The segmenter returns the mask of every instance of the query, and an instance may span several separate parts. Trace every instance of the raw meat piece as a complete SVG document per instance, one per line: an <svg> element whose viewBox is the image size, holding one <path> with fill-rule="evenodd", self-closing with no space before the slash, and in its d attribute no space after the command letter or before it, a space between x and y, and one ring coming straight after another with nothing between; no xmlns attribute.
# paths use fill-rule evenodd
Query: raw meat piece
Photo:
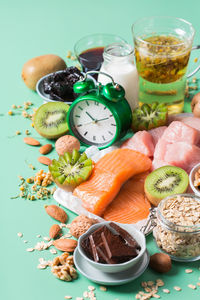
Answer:
<svg viewBox="0 0 200 300"><path fill-rule="evenodd" d="M116 197L106 209L103 215L103 218L108 221L117 221L115 222L130 224L135 223L148 217L149 213L149 209L151 206L148 200L146 199L144 191L144 183L145 179L148 174L147 172L134 176L125 183Z"/></svg>
<svg viewBox="0 0 200 300"><path fill-rule="evenodd" d="M154 146L156 146L156 145L158 141L162 136L164 132L167 127L168 126L162 126L155 128L148 131L148 133L150 133L153 139Z"/></svg>
<svg viewBox="0 0 200 300"><path fill-rule="evenodd" d="M183 168L185 171L189 173L194 166L198 163L200 162L200 148L195 145L191 145L184 142L179 142L172 144L168 145L167 150L164 157L164 161L168 162L169 164Z"/></svg>
<svg viewBox="0 0 200 300"><path fill-rule="evenodd" d="M187 125L182 122L178 121L173 121L164 132L161 139L166 141L167 142L171 143L184 142L188 144L193 145L197 144L200 138L200 133L195 129Z"/></svg>
<svg viewBox="0 0 200 300"><path fill-rule="evenodd" d="M162 137L158 142L156 145L154 153L154 159L157 160L164 161L164 157L168 146L170 143L168 142Z"/></svg>
<svg viewBox="0 0 200 300"><path fill-rule="evenodd" d="M82 200L82 204L84 208L93 213L98 215L102 215L106 208L113 200L118 193L122 185L129 179L133 176L147 171L151 168L151 160L146 156L140 153L133 150L127 149L117 149L105 155L98 161L94 167L93 173L87 181L83 183L76 187L73 194L78 197Z"/></svg>
<svg viewBox="0 0 200 300"><path fill-rule="evenodd" d="M152 157L154 152L154 148L153 139L150 133L144 130L145 131L138 131L138 132L134 134L134 136L125 141L121 146L121 148L126 148L134 150L140 152L149 157Z"/></svg>

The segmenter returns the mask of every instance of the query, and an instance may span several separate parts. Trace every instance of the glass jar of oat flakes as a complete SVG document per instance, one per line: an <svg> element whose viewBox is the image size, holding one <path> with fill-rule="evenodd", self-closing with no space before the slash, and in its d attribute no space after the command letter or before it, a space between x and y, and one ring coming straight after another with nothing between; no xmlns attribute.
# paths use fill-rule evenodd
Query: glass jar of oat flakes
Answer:
<svg viewBox="0 0 200 300"><path fill-rule="evenodd" d="M169 255L170 255L172 259L179 261L194 261L200 259L200 197L190 194L177 194L179 195L170 196L162 200L159 205L157 209L157 225L154 229L153 233L158 247L163 251Z"/></svg>

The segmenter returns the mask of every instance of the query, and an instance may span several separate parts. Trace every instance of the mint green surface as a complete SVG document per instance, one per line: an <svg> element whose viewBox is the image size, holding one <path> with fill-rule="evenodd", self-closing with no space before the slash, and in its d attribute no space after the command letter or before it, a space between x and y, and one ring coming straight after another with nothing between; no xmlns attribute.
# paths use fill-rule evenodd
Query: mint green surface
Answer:
<svg viewBox="0 0 200 300"><path fill-rule="evenodd" d="M182 17L192 22L197 31L195 41L200 43L200 4L199 0L186 1L182 0L155 1L143 0L138 1L128 0L83 0L70 1L66 0L36 0L32 1L28 0L0 0L1 50L1 98L0 119L1 167L0 178L1 182L0 217L0 258L0 300L63 300L65 295L72 295L74 300L84 292L90 284L95 286L98 300L133 300L140 289L140 281L162 278L165 282L165 286L171 290L170 295L159 292L162 299L200 299L200 287L193 291L186 286L198 282L200 262L192 263L174 263L171 271L165 275L161 275L148 269L140 278L124 286L108 287L107 293L100 291L98 286L80 275L76 281L68 283L60 281L51 274L50 269L44 270L37 270L38 258L50 259L54 256L47 251L30 253L26 252L26 248L34 246L39 239L35 235L48 236L50 226L55 223L45 212L43 204L51 204L55 203L53 199L46 201L39 200L30 202L22 199L9 199L18 194L19 181L17 175L21 175L25 177L32 176L35 172L30 169L26 162L31 163L39 170L41 166L37 160L39 154L38 149L24 144L23 139L26 129L30 130L32 136L38 138L43 145L47 142L37 134L31 126L30 120L23 118L20 113L9 117L7 113L12 104L21 105L25 101L32 101L37 108L43 101L26 87L21 79L21 70L24 63L29 59L36 56L49 53L55 53L65 58L68 50L72 49L75 42L85 35L100 32L117 34L125 38L128 42L132 43L131 26L134 21L143 16L160 15L168 15ZM147 239L147 248L151 254L157 251L153 240L150 235ZM175 284L182 288L182 292L177 292L172 289ZM185 268L193 268L193 274L185 274ZM75 215L69 211L69 223ZM22 239L16 235L20 231L24 234ZM23 133L18 136L14 135L17 129ZM189 111L190 105L188 101L184 107ZM53 159L56 155L55 150L49 156ZM23 240L28 240L27 244L23 244Z"/></svg>

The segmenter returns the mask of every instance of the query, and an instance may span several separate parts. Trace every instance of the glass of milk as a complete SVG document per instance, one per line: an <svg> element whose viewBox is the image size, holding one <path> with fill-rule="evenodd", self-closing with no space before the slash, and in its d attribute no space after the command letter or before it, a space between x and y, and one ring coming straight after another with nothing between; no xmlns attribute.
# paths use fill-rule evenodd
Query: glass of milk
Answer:
<svg viewBox="0 0 200 300"><path fill-rule="evenodd" d="M121 85L125 90L125 96L132 110L134 110L138 105L138 92L139 88L138 79L138 75L136 67L134 63L134 49L129 44L123 43L114 43L105 47L103 55L104 60L102 65L100 71L111 75L115 82ZM111 81L107 76L100 73L97 80L104 85Z"/></svg>

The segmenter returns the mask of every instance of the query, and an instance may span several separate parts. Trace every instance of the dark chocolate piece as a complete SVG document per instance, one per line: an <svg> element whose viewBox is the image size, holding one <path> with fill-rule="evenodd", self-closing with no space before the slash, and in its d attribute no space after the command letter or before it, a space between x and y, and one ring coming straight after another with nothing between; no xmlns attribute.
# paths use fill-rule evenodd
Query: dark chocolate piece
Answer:
<svg viewBox="0 0 200 300"><path fill-rule="evenodd" d="M140 246L134 238L125 230L116 224L112 222L109 225L114 229L115 229L116 232L119 233L122 238L127 242L129 246L135 247L135 248L140 250L141 248Z"/></svg>
<svg viewBox="0 0 200 300"><path fill-rule="evenodd" d="M103 233L102 231L101 236L105 250L106 250L108 258L110 259L112 256L112 254L108 245L104 232Z"/></svg>
<svg viewBox="0 0 200 300"><path fill-rule="evenodd" d="M112 264L121 263L128 261L138 255L140 247L138 244L130 234L117 225L111 222L110 225L115 230L112 230L106 226L102 226L93 232L82 241L81 244L87 256L97 262L104 263Z"/></svg>
<svg viewBox="0 0 200 300"><path fill-rule="evenodd" d="M92 252L94 261L98 262L99 261L99 257L97 251L96 246L94 242L93 236L91 234L89 237L90 245Z"/></svg>

